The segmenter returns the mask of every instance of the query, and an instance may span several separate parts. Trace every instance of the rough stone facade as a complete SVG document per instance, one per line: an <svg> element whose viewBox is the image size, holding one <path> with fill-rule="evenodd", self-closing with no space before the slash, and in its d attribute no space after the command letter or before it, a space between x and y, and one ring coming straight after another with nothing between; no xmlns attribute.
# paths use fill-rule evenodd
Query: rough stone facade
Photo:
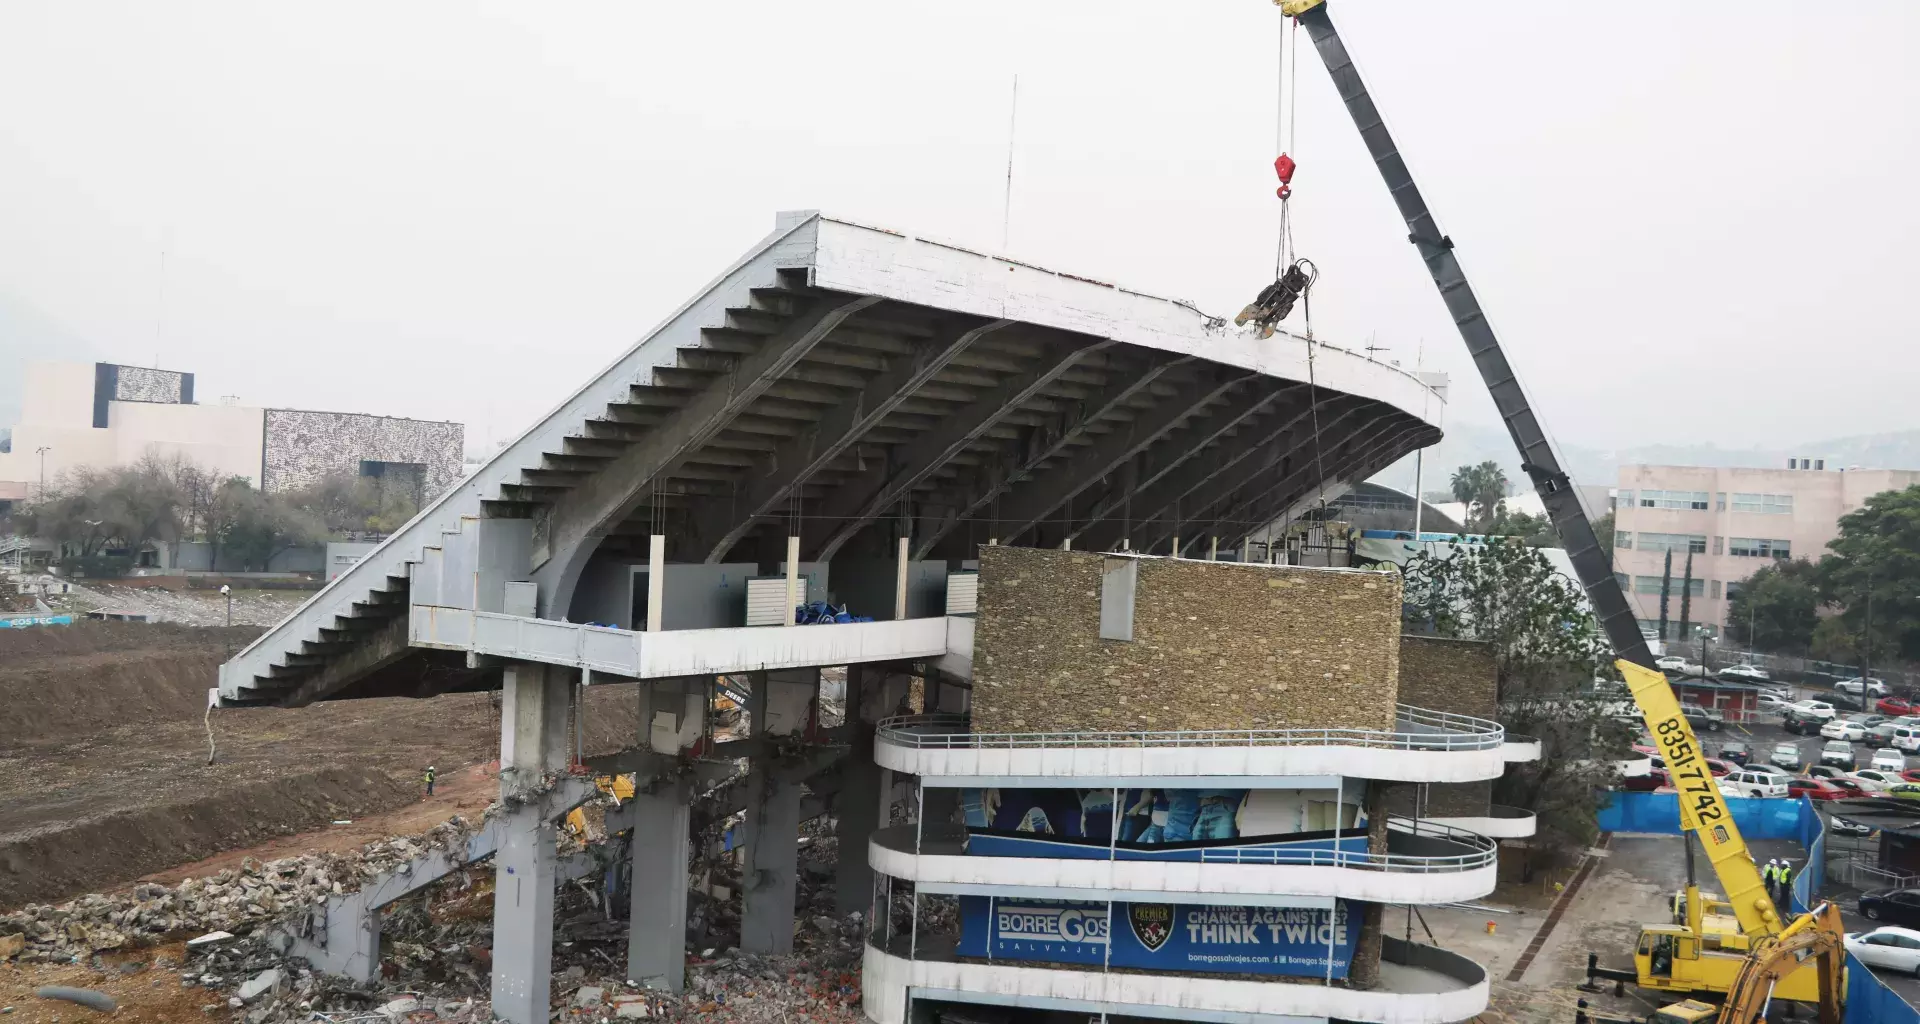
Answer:
<svg viewBox="0 0 1920 1024"><path fill-rule="evenodd" d="M188 381L191 375L180 372L141 367L117 365L113 400L171 404L178 404L191 401Z"/></svg>
<svg viewBox="0 0 1920 1024"><path fill-rule="evenodd" d="M980 732L1103 731L1328 727L1391 729L1397 700L1401 588L1397 573L1152 558L1139 559L1131 642L1100 638L1102 575L1106 554L992 546L981 549L975 656L973 727Z"/></svg>
<svg viewBox="0 0 1920 1024"><path fill-rule="evenodd" d="M443 493L460 477L464 451L464 427L460 423L406 419L362 414L270 409L264 411L262 490L274 492L303 488L335 473L358 475L366 461L421 465L424 501Z"/></svg>
<svg viewBox="0 0 1920 1024"><path fill-rule="evenodd" d="M1497 681L1492 647L1483 641L1459 640L1407 634L1400 638L1400 701L1416 707L1497 720ZM1490 810L1493 782L1428 785L1424 807L1416 807L1418 786L1393 786L1388 801L1392 813L1410 815L1419 809L1424 817L1451 817L1486 816Z"/></svg>

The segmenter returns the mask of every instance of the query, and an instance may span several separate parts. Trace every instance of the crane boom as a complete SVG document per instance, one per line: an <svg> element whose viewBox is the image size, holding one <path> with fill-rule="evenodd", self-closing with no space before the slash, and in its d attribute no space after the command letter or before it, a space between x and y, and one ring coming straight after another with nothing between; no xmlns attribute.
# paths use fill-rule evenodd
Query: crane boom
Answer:
<svg viewBox="0 0 1920 1024"><path fill-rule="evenodd" d="M1453 240L1442 234L1329 16L1326 0L1274 0L1307 31L1408 228L1410 242L1416 247L1491 395L1612 647L1619 667L1662 754L1677 791L1682 829L1699 837L1744 931L1753 937L1778 934L1781 922L1697 739L1664 675L1656 669L1651 651L1574 488L1455 257Z"/></svg>

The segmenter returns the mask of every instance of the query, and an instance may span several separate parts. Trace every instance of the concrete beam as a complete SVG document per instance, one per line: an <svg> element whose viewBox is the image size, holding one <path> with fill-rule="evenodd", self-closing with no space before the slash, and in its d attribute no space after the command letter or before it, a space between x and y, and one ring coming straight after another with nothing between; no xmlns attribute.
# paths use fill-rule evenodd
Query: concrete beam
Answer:
<svg viewBox="0 0 1920 1024"><path fill-rule="evenodd" d="M738 415L850 316L881 301L877 295L823 298L767 338L756 353L742 357L731 373L717 377L662 424L575 489L566 500L550 508L543 522L537 519L534 556L543 616L556 617L571 599L572 581L554 578L556 573L576 560L562 557L617 525L641 504L649 486L714 438Z"/></svg>
<svg viewBox="0 0 1920 1024"><path fill-rule="evenodd" d="M783 442L748 475L743 489L738 493L701 502L690 517L697 533L692 553L708 562L719 562L754 525L757 518L776 512L784 501L946 367L978 339L1016 323L1002 318L982 323L968 319L969 327L915 346L911 352L889 358L883 367L852 400L830 407L822 419L798 435Z"/></svg>
<svg viewBox="0 0 1920 1024"><path fill-rule="evenodd" d="M1258 382L1258 376L1222 367L1210 367L1172 396L1121 429L1105 435L1086 449L1074 454L1066 465L1027 482L1007 496L994 513L991 530L1003 543L1017 539L1080 493L1106 477L1208 405L1225 397L1222 407L1208 415L1196 431L1208 442L1237 426L1276 400L1281 392Z"/></svg>
<svg viewBox="0 0 1920 1024"><path fill-rule="evenodd" d="M981 437L1011 411L1033 398L1079 361L1116 343L1107 340L1050 331L1032 368L1005 377L999 384L945 418L940 425L893 449L865 475L842 485L827 497L817 515L803 523L803 550L811 553L809 560L826 561L858 532L911 491L913 487Z"/></svg>
<svg viewBox="0 0 1920 1024"><path fill-rule="evenodd" d="M1292 449L1295 435L1313 416L1307 401L1297 400L1276 408L1276 415L1250 429L1250 443L1212 444L1201 450L1174 443L1148 452L1140 482L1131 487L1112 487L1088 511L1088 523L1068 531L1072 540L1091 550L1107 550L1125 534L1132 523L1149 524L1177 507L1199 507L1205 500L1194 493L1217 480L1242 480L1252 467L1265 467ZM1125 509L1128 514L1126 523L1112 521L1115 513Z"/></svg>
<svg viewBox="0 0 1920 1024"><path fill-rule="evenodd" d="M1371 474L1404 454L1402 447L1421 432L1432 428L1402 420L1396 426L1389 420L1377 431L1351 438L1333 453L1326 453L1317 461L1304 457L1299 467L1281 480L1256 485L1205 516L1190 519L1184 527L1165 523L1150 536L1155 543L1178 530L1183 538L1183 549L1211 534L1242 535L1270 522L1273 515L1316 487L1320 480Z"/></svg>
<svg viewBox="0 0 1920 1024"><path fill-rule="evenodd" d="M1310 453L1315 443L1315 413L1308 411L1288 418L1288 430L1260 445L1241 450L1251 457L1239 460L1232 470L1214 474L1206 481L1170 501L1159 501L1143 515L1137 514L1126 524L1109 524L1104 532L1087 538L1090 544L1098 537L1115 537L1126 531L1138 542L1165 537L1169 529L1204 521L1211 510L1234 495L1291 473L1304 453ZM1322 441L1341 436L1334 431L1367 404L1360 400L1352 400L1335 407L1330 403L1318 411L1318 427ZM1136 500L1128 506L1138 514L1146 506ZM1175 484L1150 496L1159 498L1179 485ZM1183 536L1193 531L1186 529L1178 530Z"/></svg>
<svg viewBox="0 0 1920 1024"><path fill-rule="evenodd" d="M1138 373L1123 373L1121 378L1026 433L1013 450L977 469L970 485L952 487L921 504L942 511L915 530L913 559L924 559L957 524L1005 493L1009 488L1029 478L1034 470L1084 436L1088 427L1124 407L1170 371L1195 361L1195 357L1157 358Z"/></svg>

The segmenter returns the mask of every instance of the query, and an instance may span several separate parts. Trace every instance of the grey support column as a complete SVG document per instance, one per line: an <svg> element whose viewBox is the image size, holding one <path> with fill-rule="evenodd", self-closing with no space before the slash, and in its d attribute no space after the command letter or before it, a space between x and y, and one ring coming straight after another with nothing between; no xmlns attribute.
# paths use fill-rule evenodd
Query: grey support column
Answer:
<svg viewBox="0 0 1920 1024"><path fill-rule="evenodd" d="M571 674L542 665L515 664L506 668L502 693L501 780L501 842L495 855L496 875L493 936L492 1011L495 1017L517 1024L547 1024L549 1014L556 855L556 824L546 819L535 797L545 786L549 773L564 769L567 755L567 713Z"/></svg>
<svg viewBox="0 0 1920 1024"><path fill-rule="evenodd" d="M841 787L835 799L838 845L836 871L836 911L841 915L870 910L872 898L872 873L869 863L868 839L878 824L882 769L874 762L875 716L870 712L884 690L882 670L876 666L856 665L848 668L846 701L849 750L841 769Z"/></svg>
<svg viewBox="0 0 1920 1024"><path fill-rule="evenodd" d="M796 899L800 780L783 773L782 767L763 750L751 758L746 791L742 908L740 949L748 953L782 954L791 952ZM752 726L755 738L768 738L770 684L766 673L754 673L750 702Z"/></svg>
<svg viewBox="0 0 1920 1024"><path fill-rule="evenodd" d="M684 783L664 785L657 792L634 795L630 935L627 977L643 986L678 993L684 989L690 829L688 793Z"/></svg>

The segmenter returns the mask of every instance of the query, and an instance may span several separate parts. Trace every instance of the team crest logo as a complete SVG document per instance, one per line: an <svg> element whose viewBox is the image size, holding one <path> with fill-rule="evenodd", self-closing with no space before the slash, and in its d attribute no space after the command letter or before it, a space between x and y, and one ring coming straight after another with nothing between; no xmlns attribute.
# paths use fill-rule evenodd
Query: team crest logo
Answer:
<svg viewBox="0 0 1920 1024"><path fill-rule="evenodd" d="M1172 933L1172 907L1166 904L1131 904L1129 911L1129 921L1135 937L1149 952L1155 952L1167 942Z"/></svg>

